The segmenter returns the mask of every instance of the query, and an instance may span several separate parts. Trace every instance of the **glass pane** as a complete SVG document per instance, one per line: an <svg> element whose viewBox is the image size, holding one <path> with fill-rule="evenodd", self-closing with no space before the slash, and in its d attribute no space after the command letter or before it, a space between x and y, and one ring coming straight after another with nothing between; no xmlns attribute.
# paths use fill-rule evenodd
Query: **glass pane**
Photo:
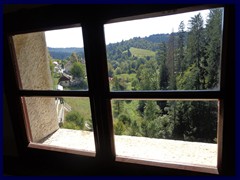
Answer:
<svg viewBox="0 0 240 180"><path fill-rule="evenodd" d="M113 124L114 128L115 139L116 155L131 158L143 159L148 161L184 163L184 164L216 167L217 163L217 135L218 113L218 101L170 101L136 100L112 100L112 112L114 120Z"/></svg>
<svg viewBox="0 0 240 180"><path fill-rule="evenodd" d="M21 83L22 89L39 90L88 90L88 86L86 69L82 34L82 30L79 26L78 28L72 28L66 29L41 32L30 33L17 35L13 36L13 40L15 49L15 53L20 74Z"/></svg>
<svg viewBox="0 0 240 180"><path fill-rule="evenodd" d="M54 98L32 97L25 97L26 105L32 139L33 142L60 147L80 150L85 151L95 152L95 147L91 114L89 98L82 97L80 98L70 97Z"/></svg>
<svg viewBox="0 0 240 180"><path fill-rule="evenodd" d="M111 91L127 91L150 90L219 90L220 78L220 69L221 46L222 37L223 7L216 9L212 9L172 15L159 17L136 20L108 24L104 24L108 64L108 71L110 87Z"/></svg>

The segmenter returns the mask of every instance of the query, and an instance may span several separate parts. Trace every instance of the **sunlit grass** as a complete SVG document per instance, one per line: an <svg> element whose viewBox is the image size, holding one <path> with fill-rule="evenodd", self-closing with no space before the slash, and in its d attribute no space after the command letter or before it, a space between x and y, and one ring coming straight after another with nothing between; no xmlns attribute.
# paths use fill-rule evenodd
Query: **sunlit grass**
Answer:
<svg viewBox="0 0 240 180"><path fill-rule="evenodd" d="M84 97L78 98L72 97L74 98L67 98L65 97L64 99L67 104L71 106L72 110L72 111L76 111L80 113L84 119L92 119L91 116L90 104L89 99Z"/></svg>
<svg viewBox="0 0 240 180"><path fill-rule="evenodd" d="M155 56L155 52L150 50L143 49L131 47L130 50L131 54L138 57L143 57L150 56L151 57Z"/></svg>

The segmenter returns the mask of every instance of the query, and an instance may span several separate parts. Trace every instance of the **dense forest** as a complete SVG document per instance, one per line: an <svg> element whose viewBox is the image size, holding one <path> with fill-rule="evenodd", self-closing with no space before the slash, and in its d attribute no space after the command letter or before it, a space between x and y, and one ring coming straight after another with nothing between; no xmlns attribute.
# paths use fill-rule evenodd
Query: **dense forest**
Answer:
<svg viewBox="0 0 240 180"><path fill-rule="evenodd" d="M111 91L166 90L174 91L179 90L218 90L220 81L220 61L221 47L222 25L222 9L214 9L210 10L204 27L204 21L200 13L190 18L186 26L182 21L179 25L178 32L167 34L157 34L142 38L137 37L124 41L107 45L108 72ZM218 101L187 101L183 100L179 101L141 100L112 100L112 112L114 120L114 131L116 135L122 135L141 136L155 138L174 139L192 141L216 143L217 140ZM78 55L83 58L83 53Z"/></svg>

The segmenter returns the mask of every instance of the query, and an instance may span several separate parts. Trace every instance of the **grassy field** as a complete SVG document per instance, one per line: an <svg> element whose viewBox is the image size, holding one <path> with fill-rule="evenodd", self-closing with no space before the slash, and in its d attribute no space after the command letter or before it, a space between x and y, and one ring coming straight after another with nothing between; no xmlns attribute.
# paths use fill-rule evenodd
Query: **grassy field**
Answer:
<svg viewBox="0 0 240 180"><path fill-rule="evenodd" d="M53 89L56 90L57 88L58 83L59 79L58 77L53 77Z"/></svg>
<svg viewBox="0 0 240 180"><path fill-rule="evenodd" d="M72 110L72 111L76 111L80 113L84 118L85 119L92 119L91 116L90 103L89 98L82 97L78 98L72 97L73 98L65 97L64 98L65 102L71 106Z"/></svg>
<svg viewBox="0 0 240 180"><path fill-rule="evenodd" d="M150 50L143 49L131 47L130 50L131 54L138 57L144 57L148 56L152 57L155 56L155 52L154 52Z"/></svg>

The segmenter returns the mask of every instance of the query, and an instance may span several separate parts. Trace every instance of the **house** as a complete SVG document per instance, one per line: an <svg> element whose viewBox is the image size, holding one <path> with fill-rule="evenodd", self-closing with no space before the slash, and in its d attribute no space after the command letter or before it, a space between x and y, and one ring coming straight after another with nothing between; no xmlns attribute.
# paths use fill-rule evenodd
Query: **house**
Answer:
<svg viewBox="0 0 240 180"><path fill-rule="evenodd" d="M62 86L58 84L57 86L57 90L63 90L63 86Z"/></svg>
<svg viewBox="0 0 240 180"><path fill-rule="evenodd" d="M59 84L64 87L67 87L71 85L72 81L72 77L68 75L64 74L60 77L60 78L58 82L58 84Z"/></svg>
<svg viewBox="0 0 240 180"><path fill-rule="evenodd" d="M56 61L53 61L54 68L54 72L58 73L62 73L62 69L60 64Z"/></svg>
<svg viewBox="0 0 240 180"><path fill-rule="evenodd" d="M59 62L54 61L53 60L53 64L56 66L60 65L57 63Z"/></svg>

